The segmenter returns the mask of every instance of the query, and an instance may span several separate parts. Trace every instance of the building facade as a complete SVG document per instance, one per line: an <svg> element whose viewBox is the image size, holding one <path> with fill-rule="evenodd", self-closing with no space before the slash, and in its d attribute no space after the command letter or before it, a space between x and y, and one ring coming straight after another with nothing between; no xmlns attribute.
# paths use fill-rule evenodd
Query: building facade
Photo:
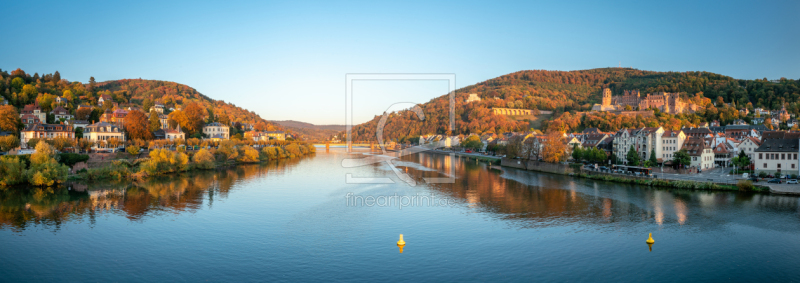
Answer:
<svg viewBox="0 0 800 283"><path fill-rule="evenodd" d="M83 135L85 139L86 138L96 143L93 148L111 148L107 143L109 139L115 138L121 142L125 142L125 136L121 128L115 124L106 122L98 122L85 127Z"/></svg>
<svg viewBox="0 0 800 283"><path fill-rule="evenodd" d="M20 143L23 148L27 147L27 142L34 138L41 139L66 138L75 139L75 134L73 129L70 125L58 124L32 124L25 127L20 133Z"/></svg>
<svg viewBox="0 0 800 283"><path fill-rule="evenodd" d="M208 139L217 140L226 140L230 138L229 133L229 127L217 122L206 124L203 128L203 133Z"/></svg>

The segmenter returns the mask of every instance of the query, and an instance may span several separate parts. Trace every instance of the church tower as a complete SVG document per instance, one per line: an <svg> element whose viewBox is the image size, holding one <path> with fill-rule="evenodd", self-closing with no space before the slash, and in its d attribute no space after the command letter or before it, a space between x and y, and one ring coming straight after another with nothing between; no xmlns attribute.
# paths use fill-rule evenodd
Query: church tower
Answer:
<svg viewBox="0 0 800 283"><path fill-rule="evenodd" d="M605 88L603 91L602 98L602 106L610 106L612 100L611 95L612 97L611 92L609 88Z"/></svg>

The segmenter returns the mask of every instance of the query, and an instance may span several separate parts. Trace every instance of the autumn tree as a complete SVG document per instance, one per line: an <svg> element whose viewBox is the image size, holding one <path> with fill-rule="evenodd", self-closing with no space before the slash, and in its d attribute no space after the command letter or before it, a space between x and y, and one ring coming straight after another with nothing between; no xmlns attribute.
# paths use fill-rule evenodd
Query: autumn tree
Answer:
<svg viewBox="0 0 800 283"><path fill-rule="evenodd" d="M0 107L0 130L16 132L21 124L20 116L15 107L10 105L4 105Z"/></svg>
<svg viewBox="0 0 800 283"><path fill-rule="evenodd" d="M148 126L148 122L146 117L144 113L138 110L131 110L126 116L124 120L124 127L125 131L130 139L139 139L148 140L153 139L153 135Z"/></svg>
<svg viewBox="0 0 800 283"><path fill-rule="evenodd" d="M12 135L7 135L9 136L0 136L0 152L6 152L10 150L19 146L20 146L20 141L17 137Z"/></svg>
<svg viewBox="0 0 800 283"><path fill-rule="evenodd" d="M204 120L205 112L198 103L194 102L190 102L182 111L184 116L184 123L181 123L182 129L186 131L188 135L201 132L204 125Z"/></svg>
<svg viewBox="0 0 800 283"><path fill-rule="evenodd" d="M255 124L254 129L257 131L266 131L267 129L267 125L263 121L259 121L259 122Z"/></svg>
<svg viewBox="0 0 800 283"><path fill-rule="evenodd" d="M148 121L149 127L149 131L154 132L158 130L162 127L161 121L159 117L159 113L154 110L151 110L149 116Z"/></svg>
<svg viewBox="0 0 800 283"><path fill-rule="evenodd" d="M564 136L563 132L555 131L551 131L547 134L542 151L543 160L546 162L556 163L562 161L566 156L566 145Z"/></svg>
<svg viewBox="0 0 800 283"><path fill-rule="evenodd" d="M75 118L78 120L90 120L90 119L93 109L89 107L82 107L84 108L77 109L76 112Z"/></svg>

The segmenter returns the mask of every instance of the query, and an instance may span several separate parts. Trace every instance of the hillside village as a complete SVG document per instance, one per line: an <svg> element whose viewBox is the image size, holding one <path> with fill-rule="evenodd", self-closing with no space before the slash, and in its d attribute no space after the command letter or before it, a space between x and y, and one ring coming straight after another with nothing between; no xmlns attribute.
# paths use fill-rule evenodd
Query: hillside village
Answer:
<svg viewBox="0 0 800 283"><path fill-rule="evenodd" d="M470 150L513 158L547 161L547 162L580 161L601 165L620 165L682 169L686 172L696 172L710 169L739 167L747 172L786 176L799 174L800 132L796 131L797 119L783 107L779 110L756 109L753 113L744 108L740 110L743 119L738 119L727 125L720 125L719 121L705 122L695 127L685 127L673 130L661 126L633 128L623 128L613 131L602 131L597 128L587 128L580 132L563 132L553 129L546 134L539 131L492 133L451 136L441 135L424 135L419 137L419 144L431 147Z"/></svg>
<svg viewBox="0 0 800 283"><path fill-rule="evenodd" d="M232 139L237 140L249 140L254 142L294 140L300 138L293 134L282 131L260 118L245 120L243 115L236 115L239 108L220 101L213 101L191 90L182 90L178 84L178 91L163 87L171 84L158 82L153 86L137 87L134 83L149 83L141 80L128 80L121 83L105 83L95 84L93 79L86 85L60 79L58 72L40 77L37 73L33 77L18 69L10 74L0 71L0 90L5 89L5 93L0 96L0 153L17 154L31 153L38 142L43 139L63 152L113 152L132 144L141 147L163 147L184 145L189 146ZM144 93L135 97L133 93ZM108 88L102 92L103 85Z"/></svg>

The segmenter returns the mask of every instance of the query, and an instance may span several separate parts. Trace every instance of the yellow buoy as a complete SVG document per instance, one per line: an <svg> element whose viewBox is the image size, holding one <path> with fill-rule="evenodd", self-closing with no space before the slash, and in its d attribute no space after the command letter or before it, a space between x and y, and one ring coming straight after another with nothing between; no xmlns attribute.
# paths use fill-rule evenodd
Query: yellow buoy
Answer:
<svg viewBox="0 0 800 283"><path fill-rule="evenodd" d="M404 240L403 239L403 234L400 234L399 237L399 241L397 243L398 246L404 246L405 244Z"/></svg>
<svg viewBox="0 0 800 283"><path fill-rule="evenodd" d="M646 241L646 243L651 244L655 243L654 242L654 239L652 237L652 233L649 233L649 237ZM401 236L401 241L402 239L402 234Z"/></svg>

